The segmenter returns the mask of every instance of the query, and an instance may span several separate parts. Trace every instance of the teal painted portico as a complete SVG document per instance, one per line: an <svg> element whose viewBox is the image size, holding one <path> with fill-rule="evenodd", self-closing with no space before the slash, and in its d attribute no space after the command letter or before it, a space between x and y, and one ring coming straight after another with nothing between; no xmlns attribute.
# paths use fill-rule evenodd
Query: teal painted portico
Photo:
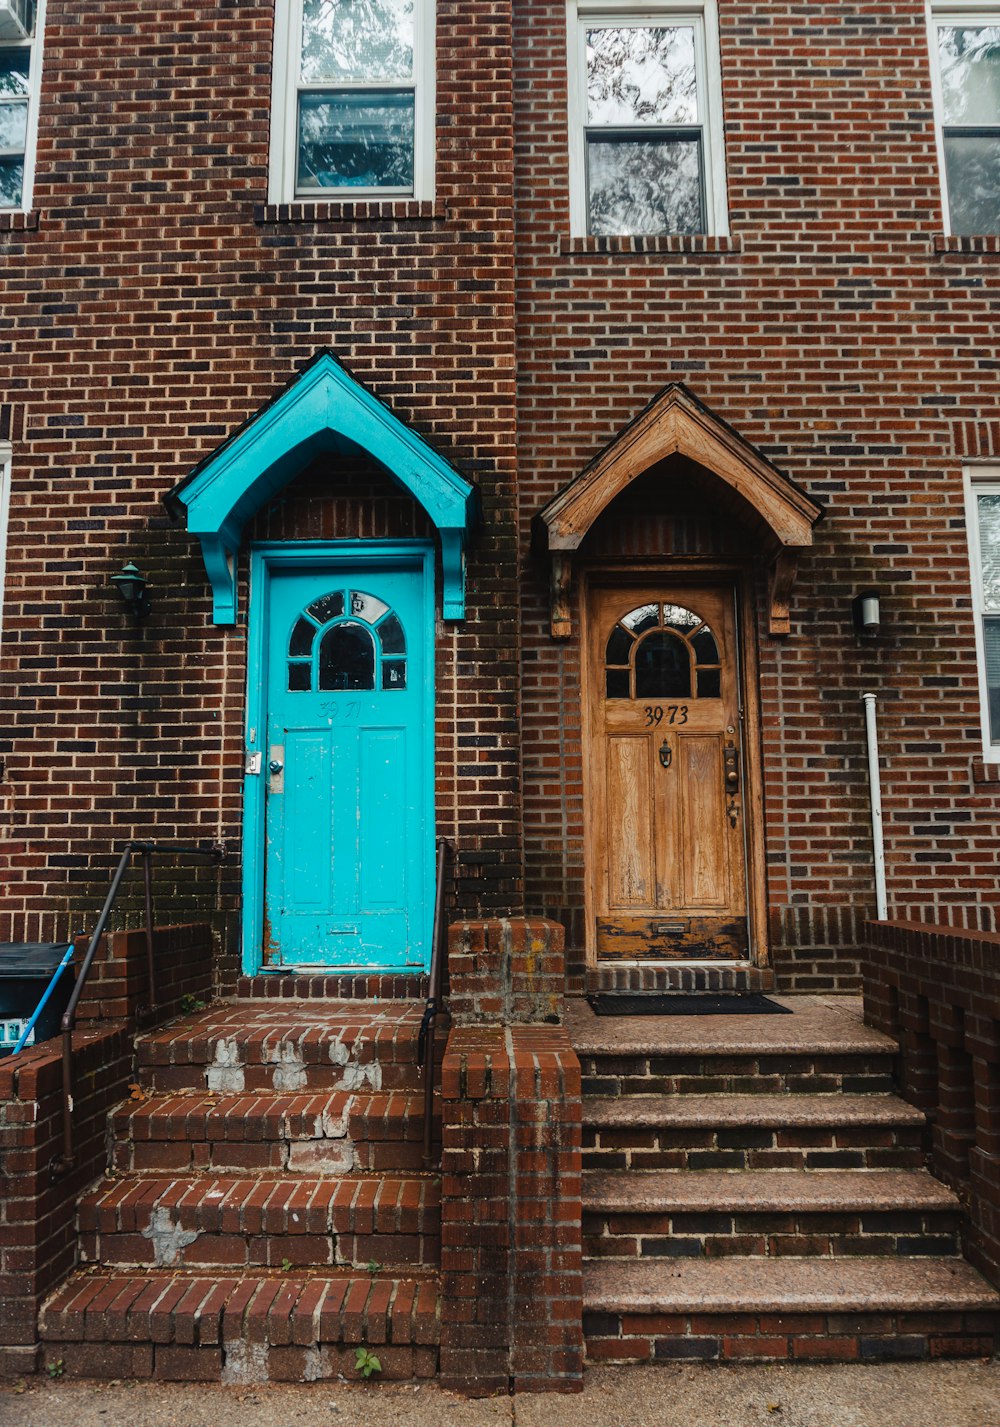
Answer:
<svg viewBox="0 0 1000 1427"><path fill-rule="evenodd" d="M403 970L427 967L433 902L435 549L430 540L301 540L252 544L249 589L243 843L243 968ZM440 538L443 618L465 617L465 544L476 507L476 492L451 465L350 374L331 352L324 351L169 494L168 503L199 539L212 592L214 623L235 623L238 555L246 522L319 456L373 459L428 512Z"/></svg>
<svg viewBox="0 0 1000 1427"><path fill-rule="evenodd" d="M188 530L199 539L213 597L213 622L232 625L236 618L236 566L244 524L315 457L326 452L364 453L376 459L425 509L439 533L443 579L442 615L445 620L462 620L465 610L465 553L467 537L476 517L476 491L451 464L393 414L389 407L358 381L330 350L320 351L269 404L262 408L166 496L167 508L184 511Z"/></svg>

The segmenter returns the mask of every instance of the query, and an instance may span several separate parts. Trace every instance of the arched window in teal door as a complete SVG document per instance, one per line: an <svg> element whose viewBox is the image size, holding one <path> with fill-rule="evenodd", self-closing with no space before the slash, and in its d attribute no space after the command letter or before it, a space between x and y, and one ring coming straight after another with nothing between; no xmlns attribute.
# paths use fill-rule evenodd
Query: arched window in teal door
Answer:
<svg viewBox="0 0 1000 1427"><path fill-rule="evenodd" d="M288 691L297 692L351 690L360 691L406 689L406 640L400 617L378 596L358 590L335 590L313 601L297 618L290 633L288 645Z"/></svg>

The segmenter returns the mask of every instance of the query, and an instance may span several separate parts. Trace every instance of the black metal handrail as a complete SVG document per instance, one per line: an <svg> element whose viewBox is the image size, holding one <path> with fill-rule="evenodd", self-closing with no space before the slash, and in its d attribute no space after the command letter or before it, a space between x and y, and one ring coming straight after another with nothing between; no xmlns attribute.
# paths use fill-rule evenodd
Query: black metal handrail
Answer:
<svg viewBox="0 0 1000 1427"><path fill-rule="evenodd" d="M430 1169L432 1158L432 1128L433 1116L435 1056L435 1025L440 1007L442 972L445 950L444 882L448 856L452 849L451 842L441 837L437 842L435 896L428 992L417 1041L417 1064L424 1069L423 1166Z"/></svg>
<svg viewBox="0 0 1000 1427"><path fill-rule="evenodd" d="M73 1071L72 1038L75 1027L77 1007L124 878L134 856L139 855L143 861L146 947L149 1000L148 1011L155 1012L157 1008L156 976L153 927L152 858L155 853L205 857L221 862L225 854L224 845L216 844L209 848L138 841L130 841L125 844L96 925L77 975L74 987L61 1020L63 1101L63 1154L53 1162L53 1173L65 1173L72 1169L74 1162L72 1121L73 1109Z"/></svg>

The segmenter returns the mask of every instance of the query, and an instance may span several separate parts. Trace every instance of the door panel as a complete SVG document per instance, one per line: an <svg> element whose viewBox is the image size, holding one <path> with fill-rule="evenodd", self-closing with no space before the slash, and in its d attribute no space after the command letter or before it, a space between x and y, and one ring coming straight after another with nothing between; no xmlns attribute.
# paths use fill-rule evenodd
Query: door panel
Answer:
<svg viewBox="0 0 1000 1427"><path fill-rule="evenodd" d="M743 958L748 954L743 790L740 784L741 717L735 599L733 589L663 585L592 589L589 602L587 668L589 707L588 793L591 810L587 846L598 957L657 959Z"/></svg>
<svg viewBox="0 0 1000 1427"><path fill-rule="evenodd" d="M433 753L425 701L426 594L422 569L363 566L353 570L333 565L275 571L270 582L267 696L266 842L264 963L272 965L393 969L426 964L432 905Z"/></svg>

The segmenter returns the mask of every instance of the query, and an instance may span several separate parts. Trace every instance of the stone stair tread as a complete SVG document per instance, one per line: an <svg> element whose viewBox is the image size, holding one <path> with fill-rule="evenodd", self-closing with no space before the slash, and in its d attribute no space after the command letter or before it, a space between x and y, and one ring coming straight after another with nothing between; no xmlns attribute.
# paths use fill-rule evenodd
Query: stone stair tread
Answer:
<svg viewBox="0 0 1000 1427"><path fill-rule="evenodd" d="M184 1138L188 1140L214 1138L231 1141L260 1140L266 1137L321 1138L333 1132L345 1133L348 1116L362 1115L370 1122L387 1122L423 1112L423 1092L398 1089L383 1091L355 1090L316 1090L309 1092L251 1091L225 1095L193 1089L174 1093L149 1094L144 1100L127 1102L115 1112L115 1129L141 1140Z"/></svg>
<svg viewBox="0 0 1000 1427"><path fill-rule="evenodd" d="M148 1273L106 1270L74 1275L47 1300L40 1313L39 1334L43 1341L148 1342L214 1347L249 1334L276 1344L312 1344L318 1342L376 1345L384 1343L434 1345L439 1341L439 1282L436 1273L378 1274L336 1273L326 1269L316 1272L233 1274L156 1270Z"/></svg>
<svg viewBox="0 0 1000 1427"><path fill-rule="evenodd" d="M584 1307L587 1312L642 1314L708 1313L840 1313L998 1311L1000 1295L973 1267L960 1258L861 1258L857 1259L728 1258L712 1260L601 1261L584 1265Z"/></svg>
<svg viewBox="0 0 1000 1427"><path fill-rule="evenodd" d="M920 1125L925 1122L925 1113L896 1096L885 1094L808 1094L767 1093L759 1094L672 1095L626 1095L609 1098L583 1098L583 1124L591 1126L621 1128L811 1127Z"/></svg>
<svg viewBox="0 0 1000 1427"><path fill-rule="evenodd" d="M894 1211L959 1210L958 1197L925 1170L909 1170L630 1170L620 1171L588 1170L583 1173L583 1207L585 1211L652 1212L837 1212L849 1210Z"/></svg>
<svg viewBox="0 0 1000 1427"><path fill-rule="evenodd" d="M829 998L795 995L793 1015L597 1016L586 1001L575 997L566 1002L565 1023L577 1055L654 1055L665 1058L684 1056L769 1056L894 1055L898 1048L894 1040L864 1024L860 1000L852 997Z"/></svg>

